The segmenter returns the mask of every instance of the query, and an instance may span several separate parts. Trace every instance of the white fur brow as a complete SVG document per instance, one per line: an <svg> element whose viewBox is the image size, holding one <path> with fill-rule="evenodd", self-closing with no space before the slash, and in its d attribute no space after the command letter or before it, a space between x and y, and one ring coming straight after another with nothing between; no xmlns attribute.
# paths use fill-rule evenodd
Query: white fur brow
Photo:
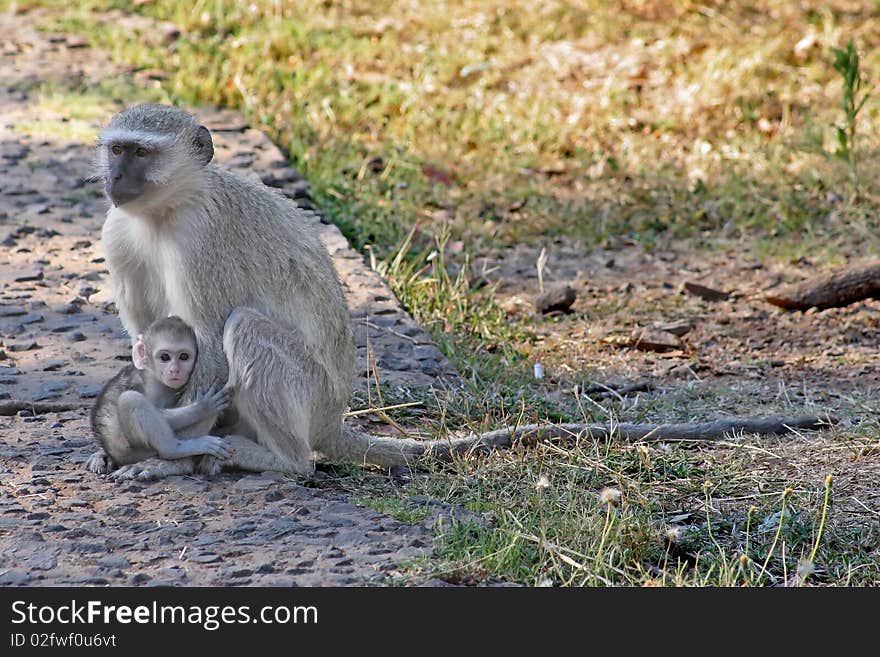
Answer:
<svg viewBox="0 0 880 657"><path fill-rule="evenodd" d="M172 146L176 143L177 139L170 135L158 135L144 131L124 129L108 129L101 132L100 138L102 144L117 143L137 143L148 147L159 148L167 148Z"/></svg>

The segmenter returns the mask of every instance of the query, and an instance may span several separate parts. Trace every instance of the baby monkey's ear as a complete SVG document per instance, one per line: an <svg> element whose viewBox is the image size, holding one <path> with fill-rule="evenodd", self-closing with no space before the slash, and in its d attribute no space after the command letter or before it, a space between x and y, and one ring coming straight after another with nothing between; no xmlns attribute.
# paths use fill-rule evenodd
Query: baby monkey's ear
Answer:
<svg viewBox="0 0 880 657"><path fill-rule="evenodd" d="M143 335L139 334L132 348L132 360L135 367L140 370L148 369L149 360L146 346Z"/></svg>

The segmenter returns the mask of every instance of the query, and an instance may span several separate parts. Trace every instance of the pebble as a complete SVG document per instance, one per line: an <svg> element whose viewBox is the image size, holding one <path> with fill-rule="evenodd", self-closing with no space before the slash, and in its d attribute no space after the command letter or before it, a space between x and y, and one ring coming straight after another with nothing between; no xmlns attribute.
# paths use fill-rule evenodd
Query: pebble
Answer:
<svg viewBox="0 0 880 657"><path fill-rule="evenodd" d="M97 397L101 390L103 386L95 385L88 385L84 386L80 386L75 389L76 394L83 399L92 399Z"/></svg>
<svg viewBox="0 0 880 657"><path fill-rule="evenodd" d="M18 282L39 281L43 279L44 275L43 270L31 270L14 276L13 281Z"/></svg>
<svg viewBox="0 0 880 657"><path fill-rule="evenodd" d="M27 314L27 311L23 308L15 306L10 306L0 305L0 317L13 317L25 315Z"/></svg>
<svg viewBox="0 0 880 657"><path fill-rule="evenodd" d="M192 556L188 559L198 563L207 564L216 563L222 561L221 555L210 553Z"/></svg>
<svg viewBox="0 0 880 657"><path fill-rule="evenodd" d="M6 346L7 349L12 352L21 352L35 350L39 348L38 343L34 340L26 340L11 343Z"/></svg>

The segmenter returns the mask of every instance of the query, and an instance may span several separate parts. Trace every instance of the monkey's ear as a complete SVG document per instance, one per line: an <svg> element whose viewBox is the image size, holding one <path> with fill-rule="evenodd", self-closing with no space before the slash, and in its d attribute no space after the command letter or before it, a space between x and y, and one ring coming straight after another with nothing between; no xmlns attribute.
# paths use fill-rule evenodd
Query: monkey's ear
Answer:
<svg viewBox="0 0 880 657"><path fill-rule="evenodd" d="M213 159L214 151L212 139L210 132L204 125L200 125L197 132L195 141L200 161L203 164L207 164Z"/></svg>
<svg viewBox="0 0 880 657"><path fill-rule="evenodd" d="M142 335L139 335L132 348L132 361L136 369L143 370L148 368L148 356L146 346Z"/></svg>

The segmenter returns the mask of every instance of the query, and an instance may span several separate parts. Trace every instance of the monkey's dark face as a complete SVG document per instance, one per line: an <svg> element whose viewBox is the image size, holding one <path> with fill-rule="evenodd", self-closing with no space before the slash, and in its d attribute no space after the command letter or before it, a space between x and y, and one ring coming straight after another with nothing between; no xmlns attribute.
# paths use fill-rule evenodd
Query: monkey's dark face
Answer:
<svg viewBox="0 0 880 657"><path fill-rule="evenodd" d="M152 351L153 371L155 376L166 386L175 390L179 389L186 385L194 367L196 358L195 345L161 344Z"/></svg>
<svg viewBox="0 0 880 657"><path fill-rule="evenodd" d="M158 155L155 149L135 142L112 142L105 145L107 161L107 173L104 186L105 192L114 205L121 206L140 197L154 188L155 184L149 180L148 176L155 164Z"/></svg>

